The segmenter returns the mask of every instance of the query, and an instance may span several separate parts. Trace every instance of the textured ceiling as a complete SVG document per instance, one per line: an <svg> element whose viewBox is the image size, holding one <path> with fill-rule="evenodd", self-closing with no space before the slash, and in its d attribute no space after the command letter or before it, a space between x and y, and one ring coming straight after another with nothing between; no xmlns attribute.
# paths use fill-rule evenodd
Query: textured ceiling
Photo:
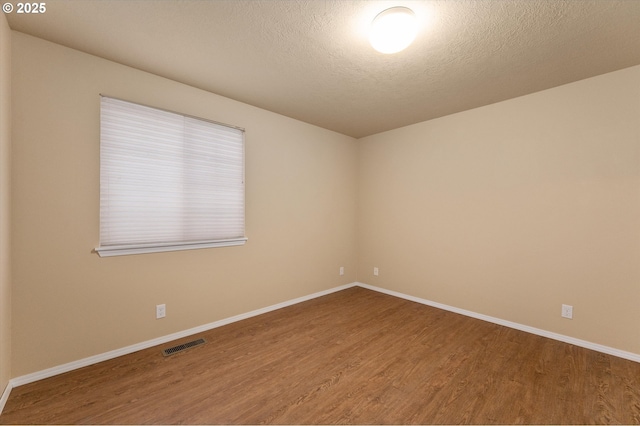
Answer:
<svg viewBox="0 0 640 426"><path fill-rule="evenodd" d="M46 13L39 15L6 14L11 29L20 31L354 137L361 137L549 88L640 63L640 0L454 0L404 1L200 0L46 0ZM414 43L405 51L392 55L379 54L369 46L366 36L367 25L378 12L397 5L413 8L423 25Z"/></svg>

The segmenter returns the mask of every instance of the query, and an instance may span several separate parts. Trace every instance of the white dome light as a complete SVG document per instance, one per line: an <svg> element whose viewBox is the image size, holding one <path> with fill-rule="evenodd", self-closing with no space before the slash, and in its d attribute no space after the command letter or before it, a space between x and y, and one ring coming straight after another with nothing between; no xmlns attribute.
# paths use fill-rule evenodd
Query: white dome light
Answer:
<svg viewBox="0 0 640 426"><path fill-rule="evenodd" d="M409 46L415 38L417 33L417 24L416 17L411 9L404 7L394 7L385 10L377 15L372 22L369 40L374 49L382 53L388 54L398 52Z"/></svg>

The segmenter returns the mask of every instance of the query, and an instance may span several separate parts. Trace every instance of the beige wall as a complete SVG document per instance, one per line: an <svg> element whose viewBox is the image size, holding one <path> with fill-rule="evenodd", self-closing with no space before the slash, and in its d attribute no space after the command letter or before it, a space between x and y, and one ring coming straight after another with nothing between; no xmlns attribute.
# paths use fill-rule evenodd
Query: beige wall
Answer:
<svg viewBox="0 0 640 426"><path fill-rule="evenodd" d="M0 16L0 393L4 390L11 376L11 245L10 241L11 229L10 223L11 209L11 96L11 33L3 12Z"/></svg>
<svg viewBox="0 0 640 426"><path fill-rule="evenodd" d="M475 312L640 354L640 87L640 67L634 67L549 90L361 139L359 143L358 210L358 281ZM574 320L561 319L560 312L562 303L574 305ZM373 277L373 266L379 267L380 276Z"/></svg>
<svg viewBox="0 0 640 426"><path fill-rule="evenodd" d="M366 138L360 141L22 34L12 32L12 117L3 112L2 150L9 149L8 119L13 126L12 201L12 276L4 275L1 291L8 292L13 281L13 342L9 340L6 318L12 311L3 297L1 343L13 344L11 378L24 375L358 280L392 290L640 354L640 309L640 107L640 66ZM246 127L247 246L99 259L91 250L98 244L99 138L99 93ZM9 33L2 18L2 94L5 101ZM574 305L574 320L560 319L560 304ZM167 303L168 317L155 321L155 304ZM0 373L5 381L9 373L9 358L0 353ZM2 185L2 205L7 206L8 188ZM346 276L338 276L338 266L346 266ZM380 267L380 277L372 276L372 267Z"/></svg>
<svg viewBox="0 0 640 426"><path fill-rule="evenodd" d="M351 138L16 32L13 33L13 202L13 275L14 289L13 376L16 377L169 334L355 281L356 260L355 249L356 141ZM246 129L246 234L249 240L246 246L106 258L100 258L91 252L99 240L99 97L100 93L240 126ZM155 320L155 304L167 303L167 318ZM339 266L346 266L346 275L339 276Z"/></svg>

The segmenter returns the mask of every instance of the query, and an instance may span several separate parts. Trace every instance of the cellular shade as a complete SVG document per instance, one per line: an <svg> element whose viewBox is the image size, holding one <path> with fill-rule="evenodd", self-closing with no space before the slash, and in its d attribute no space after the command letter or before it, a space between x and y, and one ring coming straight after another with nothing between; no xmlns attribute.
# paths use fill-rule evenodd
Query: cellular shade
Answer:
<svg viewBox="0 0 640 426"><path fill-rule="evenodd" d="M240 244L246 241L244 231L244 132L240 129L192 117L103 96L101 101L100 164L100 247L95 250L102 256Z"/></svg>

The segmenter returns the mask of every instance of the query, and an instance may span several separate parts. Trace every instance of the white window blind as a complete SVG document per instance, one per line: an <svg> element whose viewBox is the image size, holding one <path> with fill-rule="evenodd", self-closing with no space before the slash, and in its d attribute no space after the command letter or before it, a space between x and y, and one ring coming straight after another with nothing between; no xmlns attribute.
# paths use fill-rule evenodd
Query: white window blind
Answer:
<svg viewBox="0 0 640 426"><path fill-rule="evenodd" d="M100 245L96 250L100 256L106 256L244 244L244 132L240 129L103 96L101 100L100 172Z"/></svg>

